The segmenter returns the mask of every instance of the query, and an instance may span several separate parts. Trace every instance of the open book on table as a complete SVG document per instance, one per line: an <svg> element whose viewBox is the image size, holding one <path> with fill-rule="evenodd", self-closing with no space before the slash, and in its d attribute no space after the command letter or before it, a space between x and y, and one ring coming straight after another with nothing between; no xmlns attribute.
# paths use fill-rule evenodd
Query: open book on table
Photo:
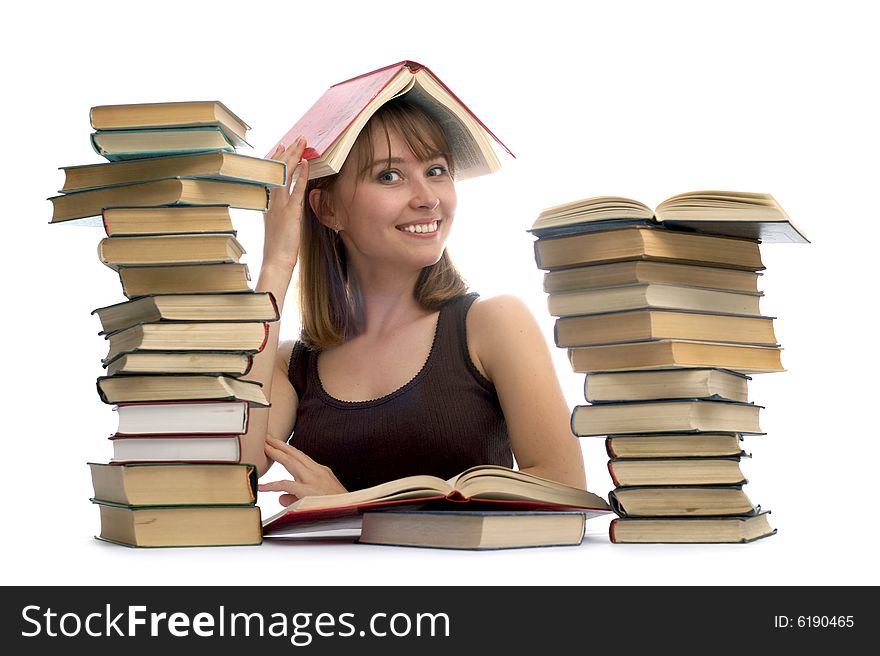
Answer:
<svg viewBox="0 0 880 656"><path fill-rule="evenodd" d="M496 507L501 510L551 510L570 509L582 511L588 518L612 512L606 500L594 493L500 466L482 465L470 468L448 480L429 475L417 475L397 479L368 488L340 494L304 497L263 521L264 536L280 536L298 533L301 527L314 527L316 522L335 521L345 517L354 517L367 510L406 504L425 504L429 502L447 502L443 506L455 508L457 504L470 509L477 505L482 509Z"/></svg>

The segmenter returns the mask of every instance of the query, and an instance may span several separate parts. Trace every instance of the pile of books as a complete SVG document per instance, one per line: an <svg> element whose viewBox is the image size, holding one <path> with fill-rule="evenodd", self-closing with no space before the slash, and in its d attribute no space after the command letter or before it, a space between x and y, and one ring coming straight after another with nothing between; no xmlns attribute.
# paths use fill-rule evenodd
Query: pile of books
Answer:
<svg viewBox="0 0 880 656"><path fill-rule="evenodd" d="M118 430L110 439L114 452L108 463L90 463L96 503L100 509L101 539L133 546L170 546L258 544L262 541L255 466L240 463L240 438L247 430L249 408L269 406L259 383L245 380L255 355L265 347L270 323L279 319L277 304L271 294L252 291L229 208L267 210L269 187L285 185L285 164L235 153L236 146L244 145L248 126L218 101L92 107L93 147L108 163L63 167L65 182L60 196L53 197L52 223L99 220L106 234L97 247L100 261L118 274L126 301L94 310L107 343L106 374L96 380L100 399L118 411Z"/></svg>
<svg viewBox="0 0 880 656"><path fill-rule="evenodd" d="M670 198L655 209L621 197L596 197L544 210L532 226L537 267L543 270L550 314L555 317L555 345L567 349L573 371L585 374L584 397L588 404L575 407L570 421L574 435L605 437L613 488L608 498L618 517L610 525L611 542L745 542L773 534L766 512L752 502L742 488L748 482L740 466L743 436L761 434L758 405L748 402L749 375L783 370L772 318L760 314L761 241L807 242L770 195L715 191L684 194Z"/></svg>

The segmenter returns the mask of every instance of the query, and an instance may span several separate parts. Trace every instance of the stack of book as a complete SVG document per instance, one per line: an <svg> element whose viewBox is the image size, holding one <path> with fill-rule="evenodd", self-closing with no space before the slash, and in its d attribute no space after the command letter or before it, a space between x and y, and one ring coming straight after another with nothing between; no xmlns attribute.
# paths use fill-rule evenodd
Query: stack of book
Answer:
<svg viewBox="0 0 880 656"><path fill-rule="evenodd" d="M114 452L108 463L90 463L96 503L100 509L102 539L133 546L168 546L260 544L260 512L256 505L256 470L251 464L240 464L240 437L246 432L249 408L269 406L259 384L244 379L268 339L269 323L278 320L278 307L271 294L252 291L229 208L267 210L269 188L287 182L284 163L237 154L234 147L244 145L247 125L217 101L92 107L92 145L108 163L63 167L65 181L60 196L53 197L53 222L100 220L106 235L97 246L100 261L118 274L126 301L96 309L106 343L105 374L96 380L100 399L118 411L118 430L110 439Z"/></svg>
<svg viewBox="0 0 880 656"><path fill-rule="evenodd" d="M742 436L761 434L758 405L748 402L748 375L783 370L772 318L761 314L758 281L762 268L760 241L807 242L770 195L715 191L684 194L670 198L655 209L621 197L596 197L543 210L532 227L537 267L543 270L550 314L556 318L554 335L557 347L566 348L574 371L585 374L584 397L588 404L574 407L571 420L574 435L605 437L613 488L608 498L619 517L610 523L611 542L745 542L773 534L765 511L753 504L742 488L747 482L740 465Z"/></svg>

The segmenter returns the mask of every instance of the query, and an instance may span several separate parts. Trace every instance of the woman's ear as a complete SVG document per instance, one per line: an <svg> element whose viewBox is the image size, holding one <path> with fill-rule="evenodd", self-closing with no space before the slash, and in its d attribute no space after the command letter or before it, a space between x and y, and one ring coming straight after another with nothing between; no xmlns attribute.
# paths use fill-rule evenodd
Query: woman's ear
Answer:
<svg viewBox="0 0 880 656"><path fill-rule="evenodd" d="M319 220L321 223L326 225L325 221L325 217L328 213L328 208L323 207L325 199L322 196L322 189L312 189L308 194L307 202L308 202L314 214Z"/></svg>
<svg viewBox="0 0 880 656"><path fill-rule="evenodd" d="M308 195L308 201L313 212L321 224L332 229L336 227L337 221L330 201L330 197L323 194L323 190L319 189L312 189Z"/></svg>

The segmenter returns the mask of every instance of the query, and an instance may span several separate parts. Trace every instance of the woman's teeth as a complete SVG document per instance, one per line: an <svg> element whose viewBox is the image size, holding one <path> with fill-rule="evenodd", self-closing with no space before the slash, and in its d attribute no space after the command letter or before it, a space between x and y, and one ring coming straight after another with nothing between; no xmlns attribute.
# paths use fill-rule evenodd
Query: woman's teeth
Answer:
<svg viewBox="0 0 880 656"><path fill-rule="evenodd" d="M436 232L438 224L437 220L427 224L410 225L400 228L401 230L412 233L429 233Z"/></svg>

